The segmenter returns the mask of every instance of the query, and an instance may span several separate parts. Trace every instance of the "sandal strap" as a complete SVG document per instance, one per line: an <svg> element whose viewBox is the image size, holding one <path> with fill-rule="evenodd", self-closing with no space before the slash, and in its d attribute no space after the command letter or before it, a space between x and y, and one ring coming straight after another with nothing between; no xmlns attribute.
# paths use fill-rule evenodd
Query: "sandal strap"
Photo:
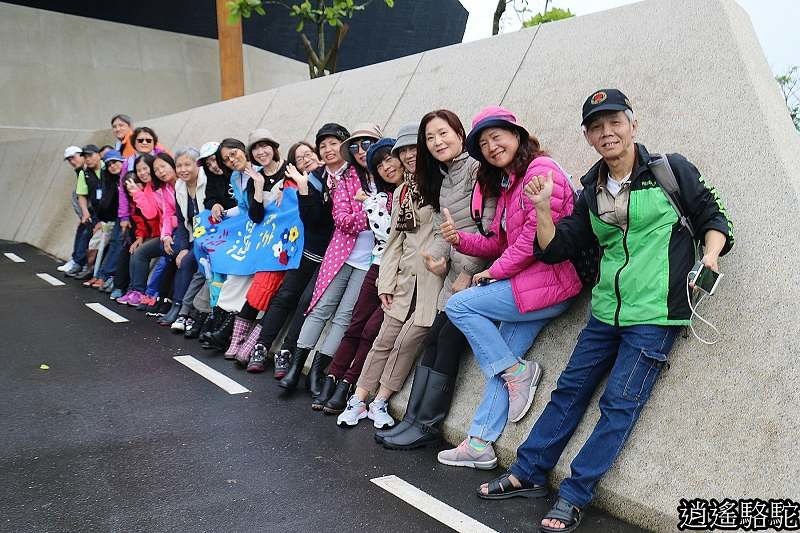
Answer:
<svg viewBox="0 0 800 533"><path fill-rule="evenodd" d="M502 494L507 493L509 489L513 491L517 489L515 488L510 480L510 473L506 473L501 476L493 480L488 483L488 494L492 495L495 494Z"/></svg>
<svg viewBox="0 0 800 533"><path fill-rule="evenodd" d="M554 505L544 517L544 519L558 520L568 526L580 521L581 510L564 498L559 497Z"/></svg>

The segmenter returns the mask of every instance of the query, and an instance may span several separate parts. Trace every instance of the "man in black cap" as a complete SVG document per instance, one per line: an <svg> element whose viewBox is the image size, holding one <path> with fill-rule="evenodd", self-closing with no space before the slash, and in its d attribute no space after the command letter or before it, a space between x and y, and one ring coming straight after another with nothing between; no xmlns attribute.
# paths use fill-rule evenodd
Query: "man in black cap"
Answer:
<svg viewBox="0 0 800 533"><path fill-rule="evenodd" d="M87 228L79 245L84 250L88 247L94 225L93 215L91 211L91 196L100 190L100 179L102 168L102 162L99 148L93 144L88 144L81 149L85 164L84 168L79 172L76 187L76 192L81 213L80 223ZM86 255L78 254L82 257L86 257L86 262L78 265L80 269L76 270L74 268L65 272L65 275L81 280L88 279L91 275L95 252L89 251Z"/></svg>
<svg viewBox="0 0 800 533"><path fill-rule="evenodd" d="M652 169L660 159L650 155L644 145L633 142L638 125L629 99L618 89L602 89L589 96L583 106L582 126L586 140L602 157L581 180L583 189L571 215L554 224L550 208L552 176L536 176L524 191L536 206L537 230L533 253L542 262L555 263L574 258L583 250L600 245L602 253L598 278L592 290L591 315L544 411L517 452L517 460L505 475L479 488L479 496L494 499L516 496L538 497L547 495L547 475L555 466L587 408L593 392L606 375L610 377L599 402L601 416L588 439L571 464L571 475L562 482L555 506L545 515L540 527L545 532L573 531L580 525L581 511L591 502L597 483L613 464L631 432L665 363L680 328L690 323L692 314L687 301L687 284L695 257L695 240L704 244L703 266L718 272L718 258L733 246L732 225L718 195L690 162L677 153L667 156L678 186L679 206L675 208Z"/></svg>

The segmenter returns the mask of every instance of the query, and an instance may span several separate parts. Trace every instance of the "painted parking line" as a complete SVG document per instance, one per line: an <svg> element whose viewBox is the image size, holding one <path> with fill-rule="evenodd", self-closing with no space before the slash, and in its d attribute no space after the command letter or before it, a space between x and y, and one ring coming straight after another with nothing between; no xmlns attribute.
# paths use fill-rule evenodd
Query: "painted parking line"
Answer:
<svg viewBox="0 0 800 533"><path fill-rule="evenodd" d="M496 531L435 498L393 474L369 480L373 483L394 495L443 524L460 533L497 533Z"/></svg>
<svg viewBox="0 0 800 533"><path fill-rule="evenodd" d="M128 319L118 314L99 303L86 303L85 305L89 308L106 318L112 322L117 323L128 322Z"/></svg>
<svg viewBox="0 0 800 533"><path fill-rule="evenodd" d="M56 278L49 274L45 273L37 273L36 276L53 286L64 286L65 284L64 282Z"/></svg>
<svg viewBox="0 0 800 533"><path fill-rule="evenodd" d="M4 253L5 256L12 261L16 263L22 263L26 262L25 259L21 258L21 257L14 253Z"/></svg>
<svg viewBox="0 0 800 533"><path fill-rule="evenodd" d="M173 359L187 367L213 383L230 394L238 394L250 392L250 390L191 356L187 355L183 356L174 356Z"/></svg>

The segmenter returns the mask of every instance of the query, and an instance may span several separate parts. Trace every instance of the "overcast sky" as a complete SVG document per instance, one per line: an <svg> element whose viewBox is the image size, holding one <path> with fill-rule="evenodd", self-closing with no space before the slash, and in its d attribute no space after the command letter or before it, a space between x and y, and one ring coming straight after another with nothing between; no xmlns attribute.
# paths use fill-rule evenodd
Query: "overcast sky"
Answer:
<svg viewBox="0 0 800 533"><path fill-rule="evenodd" d="M800 0L735 0L748 12L770 65L775 73L782 73L791 65L800 65L800 28L797 24L800 20ZM497 4L495 0L460 0L470 13L464 36L464 42L480 39L491 36L492 19L494 10ZM630 4L636 0L551 0L551 6L568 9L578 16ZM504 17L501 32L513 31L522 26L517 16L509 10ZM528 0L528 4L536 11L540 11L544 6L544 0Z"/></svg>

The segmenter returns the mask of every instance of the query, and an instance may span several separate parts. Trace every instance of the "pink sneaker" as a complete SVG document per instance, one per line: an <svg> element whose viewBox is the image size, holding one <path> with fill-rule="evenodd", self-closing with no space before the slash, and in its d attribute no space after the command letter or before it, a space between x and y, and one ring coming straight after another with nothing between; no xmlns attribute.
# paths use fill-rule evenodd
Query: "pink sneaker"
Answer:
<svg viewBox="0 0 800 533"><path fill-rule="evenodd" d="M133 293L135 291L127 291L124 295L117 297L115 301L120 304L126 305L128 301L128 300Z"/></svg>
<svg viewBox="0 0 800 533"><path fill-rule="evenodd" d="M125 303L130 306L134 307L139 305L144 297L143 293L136 291L130 291Z"/></svg>

